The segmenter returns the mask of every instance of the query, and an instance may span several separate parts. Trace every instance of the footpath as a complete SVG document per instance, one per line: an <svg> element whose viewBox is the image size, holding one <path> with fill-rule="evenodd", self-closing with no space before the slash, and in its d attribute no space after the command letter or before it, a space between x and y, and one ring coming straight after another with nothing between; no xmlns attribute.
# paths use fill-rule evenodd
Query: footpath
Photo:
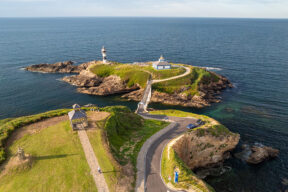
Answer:
<svg viewBox="0 0 288 192"><path fill-rule="evenodd" d="M87 161L91 170L91 174L93 175L93 178L98 190L98 192L109 192L109 190L103 174L98 173L98 167L100 167L98 163L98 161L96 157L90 142L86 132L84 129L78 131L78 135L84 151L86 158Z"/></svg>

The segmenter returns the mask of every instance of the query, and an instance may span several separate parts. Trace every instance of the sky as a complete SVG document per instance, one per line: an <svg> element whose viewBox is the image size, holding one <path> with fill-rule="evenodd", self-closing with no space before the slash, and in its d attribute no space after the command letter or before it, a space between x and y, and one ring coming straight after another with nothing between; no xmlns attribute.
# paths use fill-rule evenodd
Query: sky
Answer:
<svg viewBox="0 0 288 192"><path fill-rule="evenodd" d="M288 0L0 0L0 17L62 17L95 16L99 17L106 16L120 16L124 17L128 16L145 17L217 17L240 18L288 18Z"/></svg>

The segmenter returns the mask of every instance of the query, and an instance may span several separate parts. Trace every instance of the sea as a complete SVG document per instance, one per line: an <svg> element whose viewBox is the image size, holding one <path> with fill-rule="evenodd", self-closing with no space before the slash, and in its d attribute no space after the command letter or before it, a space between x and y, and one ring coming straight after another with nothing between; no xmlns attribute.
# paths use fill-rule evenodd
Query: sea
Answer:
<svg viewBox="0 0 288 192"><path fill-rule="evenodd" d="M101 48L104 44L107 49L107 56L109 60L127 63L157 60L161 54L170 62L187 64L197 66L205 67L229 78L235 87L222 92L222 102L203 109L198 109L155 104L149 106L156 109L177 109L207 115L219 121L233 131L241 134L241 140L236 152L241 150L241 144L259 143L279 149L280 153L278 158L255 165L249 165L237 158L233 158L225 162L225 166L231 166L231 170L218 177L209 177L205 180L219 192L279 192L288 190L288 26L288 20L282 19L178 18L142 18L84 17L82 18L0 18L0 119L34 114L60 108L69 108L75 103L82 105L90 103L100 106L115 105L125 105L134 110L138 103L125 101L118 96L93 96L77 93L74 87L60 80L66 74L52 74L29 72L22 69L28 65L71 60L78 64L89 61L101 59Z"/></svg>

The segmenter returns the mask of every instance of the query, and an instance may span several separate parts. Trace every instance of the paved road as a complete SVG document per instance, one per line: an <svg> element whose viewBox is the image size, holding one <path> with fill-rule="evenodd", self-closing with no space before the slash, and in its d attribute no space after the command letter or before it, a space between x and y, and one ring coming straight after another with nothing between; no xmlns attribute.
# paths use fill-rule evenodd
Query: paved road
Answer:
<svg viewBox="0 0 288 192"><path fill-rule="evenodd" d="M186 118L174 117L168 116L168 120L170 120L174 121L178 123L178 126L164 134L154 142L148 150L146 158L146 191L149 192L166 192L168 191L173 192L173 190L168 189L166 186L163 182L160 175L160 164L161 156L163 149L170 140L175 137L183 133L187 130L186 126L191 123L196 123L197 119L191 118ZM151 118L161 120L165 120L163 119L167 116L159 115L139 114L147 118Z"/></svg>
<svg viewBox="0 0 288 192"><path fill-rule="evenodd" d="M148 150L147 149L146 161L147 162L143 161L144 165L140 167L145 167L145 172L140 172L147 175L144 175L146 183L144 184L147 192L166 192L168 191L173 192L173 190L168 189L161 179L160 172L160 165L161 157L163 149L170 140L175 137L181 134L187 130L186 126L191 123L196 123L197 119L189 118L172 117L172 116L167 117L163 115L151 115L145 112L149 101L148 96L150 92L151 95L151 84L171 80L183 77L190 74L191 70L189 67L184 67L186 70L186 72L180 75L172 77L166 79L156 80L149 80L148 82L141 101L138 106L136 112L140 115L146 118L149 118L161 120L170 120L176 122L177 126L169 131L165 133L152 143ZM139 184L143 181L138 181ZM166 117L167 119L163 119Z"/></svg>

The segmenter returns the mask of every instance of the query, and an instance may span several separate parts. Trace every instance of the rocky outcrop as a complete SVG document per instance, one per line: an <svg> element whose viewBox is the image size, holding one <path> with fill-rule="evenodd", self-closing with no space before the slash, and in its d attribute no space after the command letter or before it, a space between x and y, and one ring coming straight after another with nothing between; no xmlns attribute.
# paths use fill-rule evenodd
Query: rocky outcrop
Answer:
<svg viewBox="0 0 288 192"><path fill-rule="evenodd" d="M67 76L62 79L64 81L71 84L72 85L80 87L86 87L84 88L91 87L95 87L101 84L102 82L102 78L100 78L94 74L90 72L87 70L82 70L79 75L77 75Z"/></svg>
<svg viewBox="0 0 288 192"><path fill-rule="evenodd" d="M235 133L229 132L223 133L219 135L215 136L213 133L208 131L208 129L199 129L185 134L173 145L173 148L177 154L185 163L189 168L194 169L198 168L209 167L217 165L230 157L230 151L234 149L238 143L241 135Z"/></svg>
<svg viewBox="0 0 288 192"><path fill-rule="evenodd" d="M136 90L140 88L138 86L128 87L127 87L125 82L121 80L120 76L112 75L111 76L105 77L100 85L96 87L81 87L77 89L77 91L83 93L93 95L108 95L124 93L130 92Z"/></svg>
<svg viewBox="0 0 288 192"><path fill-rule="evenodd" d="M217 82L212 82L209 84L200 84L199 87L199 95L195 95L193 96L185 94L185 88L184 88L178 92L173 93L175 94L170 94L152 90L152 96L150 102L155 102L170 105L179 105L187 107L191 107L202 108L208 106L212 103L217 103L221 101L221 97L219 95L223 89L229 88L233 87L233 86L228 79L222 76L218 75L219 79ZM141 101L141 100L143 96L144 89L141 89L136 91L128 93L122 96L123 98L127 98L128 100Z"/></svg>
<svg viewBox="0 0 288 192"><path fill-rule="evenodd" d="M94 63L94 60L93 62L83 63L79 65L73 65L73 62L71 61L66 61L64 62L59 62L52 64L38 64L29 66L24 69L26 70L35 72L54 73L80 73L81 71L86 69L90 64Z"/></svg>
<svg viewBox="0 0 288 192"><path fill-rule="evenodd" d="M219 96L222 90L226 89L227 88L232 88L233 86L231 82L225 77L212 72L209 72L215 74L219 79L219 80L215 82L211 81L212 82L208 83L203 82L199 84L198 89L200 94L198 95L202 98L209 103L216 103L221 102L221 97Z"/></svg>
<svg viewBox="0 0 288 192"><path fill-rule="evenodd" d="M274 148L262 145L262 144L257 143L252 146L248 145L243 145L242 147L243 151L239 153L235 154L236 157L241 159L251 164L258 164L266 160L277 157L279 153L279 150Z"/></svg>

